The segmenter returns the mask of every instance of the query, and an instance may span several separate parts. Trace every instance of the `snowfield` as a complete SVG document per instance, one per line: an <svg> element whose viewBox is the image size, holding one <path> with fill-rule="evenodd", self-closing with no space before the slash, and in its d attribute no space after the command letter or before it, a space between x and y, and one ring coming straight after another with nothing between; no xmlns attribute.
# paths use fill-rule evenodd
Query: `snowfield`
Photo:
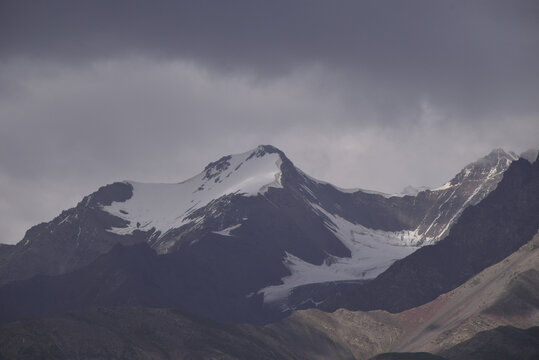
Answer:
<svg viewBox="0 0 539 360"><path fill-rule="evenodd" d="M292 274L282 278L282 284L265 287L258 292L264 295L264 302L273 302L286 298L294 287L315 283L350 280L368 280L373 279L383 272L397 260L408 256L420 247L413 245L420 236L415 232L409 231L390 232L370 229L360 225L352 223L338 216L332 215L316 204L311 204L313 210L326 217L325 226L334 233L351 252L351 257L329 257L322 265L314 265L288 253L283 262Z"/></svg>
<svg viewBox="0 0 539 360"><path fill-rule="evenodd" d="M205 206L213 200L229 194L240 194L244 196L253 196L265 193L269 187L281 188L281 157L275 153L267 154L257 148L253 151L224 158L194 177L181 183L173 184L151 184L125 181L133 187L133 196L125 202L114 202L109 206L104 206L102 210L130 222L127 227L109 229L110 232L122 235L131 234L136 230L148 231L154 228L162 235L168 231L179 227L195 220L186 218L196 210Z"/></svg>

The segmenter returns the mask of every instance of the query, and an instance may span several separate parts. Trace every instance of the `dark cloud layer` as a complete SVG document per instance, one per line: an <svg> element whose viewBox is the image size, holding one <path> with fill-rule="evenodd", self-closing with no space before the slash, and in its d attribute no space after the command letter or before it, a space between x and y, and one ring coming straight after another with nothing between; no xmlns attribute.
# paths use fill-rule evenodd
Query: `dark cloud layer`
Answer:
<svg viewBox="0 0 539 360"><path fill-rule="evenodd" d="M105 183L125 179L168 182L181 181L199 172L208 162L225 154L243 152L263 142L281 147L297 165L311 175L344 187L363 187L392 193L409 184L439 186L467 163L497 147L518 151L539 145L539 2L534 0L362 1L271 0L219 1L152 1L132 0L56 1L0 0L0 242L17 242L30 225L50 219Z"/></svg>
<svg viewBox="0 0 539 360"><path fill-rule="evenodd" d="M379 1L127 1L13 1L3 2L0 26L2 59L18 56L76 63L133 54L144 54L167 59L174 58L190 59L222 71L251 71L260 76L286 75L294 68L308 64L318 64L344 74L353 90L358 83L369 85L369 100L377 102L377 109L388 116L378 116L378 120L394 118L399 112L410 111L412 118L418 102L426 99L449 113L462 113L478 118L517 112L521 114L536 113L538 105L539 59L539 3L535 1Z"/></svg>

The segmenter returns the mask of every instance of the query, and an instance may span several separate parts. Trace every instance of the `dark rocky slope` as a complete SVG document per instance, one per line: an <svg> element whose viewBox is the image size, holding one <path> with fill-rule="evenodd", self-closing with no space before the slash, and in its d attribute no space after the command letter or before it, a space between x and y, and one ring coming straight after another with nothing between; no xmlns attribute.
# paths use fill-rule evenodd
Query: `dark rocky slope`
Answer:
<svg viewBox="0 0 539 360"><path fill-rule="evenodd" d="M131 359L269 359L354 359L350 351L335 342L325 334L314 329L295 329L289 332L276 332L271 329L245 325L225 325L165 309L125 308L99 309L78 313L68 314L58 317L6 324L0 327L0 359Z"/></svg>
<svg viewBox="0 0 539 360"><path fill-rule="evenodd" d="M0 288L0 320L6 321L37 316L57 314L73 310L81 310L98 306L134 306L171 307L223 321L245 321L257 323L269 321L268 314L262 311L262 295L247 297L243 295L255 289L261 273L269 274L268 269L271 265L271 253L266 257L267 261L259 261L262 256L252 257L257 261L242 261L239 257L235 261L229 257L222 258L222 239L215 239L201 242L201 246L209 246L203 258L188 250L164 255L158 255L144 243L127 247L117 246L110 252L100 257L89 265L70 273L54 276L37 276L31 279L12 282ZM241 253L263 251L254 246L247 250L240 243L239 248L227 246ZM224 267L221 263L231 261L232 265Z"/></svg>
<svg viewBox="0 0 539 360"><path fill-rule="evenodd" d="M428 353L422 352L416 353L386 353L380 354L370 359L371 360L448 360L440 356Z"/></svg>
<svg viewBox="0 0 539 360"><path fill-rule="evenodd" d="M375 356L370 360L493 360L497 359L504 360L534 360L539 358L539 327L534 327L527 329L521 329L509 326L503 326L491 330L480 332L470 339L462 342L438 354L432 354L423 352L417 353L385 353Z"/></svg>
<svg viewBox="0 0 539 360"><path fill-rule="evenodd" d="M440 353L440 355L450 360L490 360L494 359L515 360L534 360L539 358L539 326L534 327L527 329L520 329L509 326L504 326L491 330L480 332L472 338Z"/></svg>
<svg viewBox="0 0 539 360"><path fill-rule="evenodd" d="M64 211L51 222L38 224L29 229L22 240L15 245L5 246L0 247L0 284L31 277L38 274L45 275L52 275L61 274L86 265L93 261L100 255L109 251L116 244L130 245L146 240L142 233L137 233L132 236L121 236L107 231L110 227L121 226L126 222L103 211L100 208L115 201L124 201L132 196L132 191L129 185L121 183L115 183L101 188L96 192L86 197L73 208Z"/></svg>

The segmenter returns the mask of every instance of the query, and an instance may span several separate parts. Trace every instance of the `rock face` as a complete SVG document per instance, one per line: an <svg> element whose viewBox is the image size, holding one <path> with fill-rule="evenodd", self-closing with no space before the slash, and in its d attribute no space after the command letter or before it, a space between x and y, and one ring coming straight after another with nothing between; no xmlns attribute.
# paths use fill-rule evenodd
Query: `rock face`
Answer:
<svg viewBox="0 0 539 360"><path fill-rule="evenodd" d="M295 167L281 151L271 146L261 146L243 154L226 156L208 165L200 174L179 184L144 184L129 182L111 184L84 198L75 208L65 211L51 222L34 226L16 246L0 247L0 282L6 284L0 292L6 307L15 306L1 315L12 319L25 314L54 313L64 309L81 309L89 305L138 305L167 306L224 321L266 322L286 315L295 308L313 307L333 292L331 285L370 280L382 273L396 260L405 257L424 245L438 242L459 218L464 208L477 203L495 188L514 156L499 150L468 166L447 184L438 189L423 191L414 196L395 196L359 190L344 190L312 178ZM392 311L430 300L442 291L456 285L514 247L510 247L463 271L457 280L417 297L403 295L403 304L386 303L381 306ZM42 298L50 297L49 306L39 305L31 300L14 301L24 293L38 295L38 287ZM53 277L30 280L33 275L48 275ZM311 291L320 298L313 302ZM350 301L356 304L352 291ZM130 249L125 246L140 244Z"/></svg>

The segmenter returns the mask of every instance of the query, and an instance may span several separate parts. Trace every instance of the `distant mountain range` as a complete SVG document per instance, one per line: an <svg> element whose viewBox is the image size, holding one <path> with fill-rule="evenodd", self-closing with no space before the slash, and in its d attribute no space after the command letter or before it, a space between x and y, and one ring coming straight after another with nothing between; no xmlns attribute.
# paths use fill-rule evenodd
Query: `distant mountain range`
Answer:
<svg viewBox="0 0 539 360"><path fill-rule="evenodd" d="M478 203L492 191L516 156L498 149L466 167L450 181L440 188L418 192L415 196L382 194L361 190L344 190L314 179L295 167L283 152L271 146L260 146L254 150L237 155L226 156L210 164L197 176L177 184L146 184L127 182L111 184L86 197L74 208L65 211L52 221L32 227L18 245L1 248L0 278L2 283L29 278L35 275L67 275L59 279L66 279L70 271L89 266L86 271L92 271L92 262L118 245L146 244L160 256L142 247L135 248L152 258L156 268L143 269L159 278L156 282L164 295L155 300L146 299L141 303L173 305L187 311L221 320L265 322L266 317L258 314L260 306L277 305L284 314L293 307L282 306L292 290L300 286L331 282L371 280L386 270L395 260L405 257L424 245L435 243L446 236L465 208ZM135 249L117 250L97 261L103 262L111 256L111 270L121 253L131 254ZM143 286L134 279L129 283L136 288ZM165 301L172 293L183 294ZM132 297L124 292L120 297Z"/></svg>

